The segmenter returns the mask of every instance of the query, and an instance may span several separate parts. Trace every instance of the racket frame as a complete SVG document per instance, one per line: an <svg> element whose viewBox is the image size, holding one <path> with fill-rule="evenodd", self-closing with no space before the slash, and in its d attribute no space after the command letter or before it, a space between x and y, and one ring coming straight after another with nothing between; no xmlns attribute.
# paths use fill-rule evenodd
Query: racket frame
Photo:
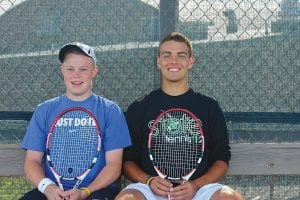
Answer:
<svg viewBox="0 0 300 200"><path fill-rule="evenodd" d="M50 130L47 137L46 148L46 156L50 169L54 176L61 190L64 190L63 186L61 182L61 179L69 181L73 180L77 180L74 186L73 185L73 189L77 189L86 176L87 176L96 163L98 159L99 154L101 147L101 142L100 129L98 121L92 112L82 107L71 107L64 110L60 113L58 115L54 120L51 125ZM60 175L55 168L51 160L51 156L50 151L51 147L50 146L50 142L53 131L59 119L65 114L71 111L76 111L76 110L84 112L88 114L94 121L96 126L97 132L98 143L97 146L96 153L89 167L83 173L76 177L71 178Z"/></svg>
<svg viewBox="0 0 300 200"><path fill-rule="evenodd" d="M152 125L150 131L148 138L148 149L149 157L152 163L154 168L157 173L161 178L170 180L171 182L173 181L175 182L182 181L184 182L189 180L192 175L193 175L200 163L201 163L204 152L205 143L204 142L204 135L202 122L197 118L195 114L194 114L190 111L186 109L180 108L172 108L162 112L156 119ZM157 124L163 116L173 111L181 111L186 113L192 117L196 122L199 128L200 132L201 133L199 133L202 140L201 147L201 151L200 156L197 161L197 163L194 169L193 169L188 173L184 175L181 177L170 177L162 172L156 165L156 164L151 152L152 138L153 133L155 132L155 128Z"/></svg>

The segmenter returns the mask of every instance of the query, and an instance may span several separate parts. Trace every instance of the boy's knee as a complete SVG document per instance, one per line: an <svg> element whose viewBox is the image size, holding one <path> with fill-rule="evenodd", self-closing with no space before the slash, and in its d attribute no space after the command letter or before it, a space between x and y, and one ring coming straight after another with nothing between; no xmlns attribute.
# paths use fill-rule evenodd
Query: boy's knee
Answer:
<svg viewBox="0 0 300 200"><path fill-rule="evenodd" d="M214 194L211 198L211 200L245 200L241 194L231 188L227 186L224 186L223 188L214 193Z"/></svg>
<svg viewBox="0 0 300 200"><path fill-rule="evenodd" d="M115 199L116 200L145 200L144 196L139 192L136 190L130 189L126 189L128 190L124 190L117 195Z"/></svg>

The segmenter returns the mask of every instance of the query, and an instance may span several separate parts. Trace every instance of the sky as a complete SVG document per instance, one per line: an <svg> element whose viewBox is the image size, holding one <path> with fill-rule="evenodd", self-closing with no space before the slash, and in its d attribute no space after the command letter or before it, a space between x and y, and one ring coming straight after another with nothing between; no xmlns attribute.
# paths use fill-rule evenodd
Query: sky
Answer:
<svg viewBox="0 0 300 200"><path fill-rule="evenodd" d="M25 1L26 0L0 0L0 15L1 15L6 11L15 6Z"/></svg>
<svg viewBox="0 0 300 200"><path fill-rule="evenodd" d="M199 17L203 11L212 10L214 11L228 9L237 9L243 12L247 12L252 10L256 11L262 10L277 11L279 5L282 0L179 0L179 13L181 20L188 21L193 20L197 20L197 17ZM27 0L0 0L0 16L6 11L15 6ZM150 5L156 8L160 7L159 6L159 0L141 0L141 1Z"/></svg>

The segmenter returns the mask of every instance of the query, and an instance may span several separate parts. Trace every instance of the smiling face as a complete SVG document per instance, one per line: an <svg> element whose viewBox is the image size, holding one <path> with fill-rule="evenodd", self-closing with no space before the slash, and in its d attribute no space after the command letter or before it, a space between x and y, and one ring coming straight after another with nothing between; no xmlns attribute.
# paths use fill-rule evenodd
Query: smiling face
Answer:
<svg viewBox="0 0 300 200"><path fill-rule="evenodd" d="M73 53L68 53L70 54L66 55L62 64L61 69L66 87L66 93L67 97L73 100L78 101L84 100L88 98L91 94L92 90L92 80L96 75L99 69L95 64L91 58L85 55L81 54Z"/></svg>
<svg viewBox="0 0 300 200"><path fill-rule="evenodd" d="M194 61L194 57L190 55L188 47L185 42L179 42L172 40L164 42L160 47L159 52L157 59L157 65L161 72L162 78L162 83L163 85L175 83L178 84L185 84L187 85L188 74L188 70L192 68Z"/></svg>

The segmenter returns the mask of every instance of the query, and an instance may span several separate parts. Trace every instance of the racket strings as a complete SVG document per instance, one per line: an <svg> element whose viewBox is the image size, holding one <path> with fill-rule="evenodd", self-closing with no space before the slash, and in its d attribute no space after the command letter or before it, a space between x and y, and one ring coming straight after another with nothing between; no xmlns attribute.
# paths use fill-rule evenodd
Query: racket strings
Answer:
<svg viewBox="0 0 300 200"><path fill-rule="evenodd" d="M197 164L198 159L200 154L194 151L198 147L193 147L193 145L178 143L177 143L171 146L157 147L152 153L158 168L160 169L164 169L163 174L167 174L172 177L179 177L183 175L187 174L193 169L194 169ZM159 144L163 146L163 143Z"/></svg>
<svg viewBox="0 0 300 200"><path fill-rule="evenodd" d="M50 142L50 149L51 161L57 172L61 175L65 177L77 177L89 168L97 151L98 140L97 127L95 126L95 122L91 121L92 118L83 111L76 110L76 111L69 112L62 116L55 127L52 134Z"/></svg>
<svg viewBox="0 0 300 200"><path fill-rule="evenodd" d="M170 177L181 177L187 174L192 170L196 168L198 161L201 156L202 151L201 146L201 140L199 124L196 120L189 116L185 112L179 111L175 111L164 115L163 115L155 125L155 129L152 138L151 153L154 158L156 167L164 174L166 174Z"/></svg>

